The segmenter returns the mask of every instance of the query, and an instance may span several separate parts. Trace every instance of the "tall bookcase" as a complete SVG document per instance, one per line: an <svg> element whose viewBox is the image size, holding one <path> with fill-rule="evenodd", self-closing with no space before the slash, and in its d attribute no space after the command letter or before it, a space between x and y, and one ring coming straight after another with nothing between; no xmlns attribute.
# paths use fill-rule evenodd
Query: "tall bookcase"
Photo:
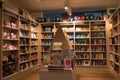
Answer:
<svg viewBox="0 0 120 80"><path fill-rule="evenodd" d="M15 79L17 75L21 74L19 73L23 73L23 74L39 68L40 60L40 56L39 51L40 53L39 44L40 46L39 31L39 25L36 21L32 20L31 20L20 15L4 9L1 9L1 14L0 12L1 17L0 26L1 24L1 29L0 33L1 35L1 39L0 44L1 42L1 49L0 47L1 52L0 57L0 67L1 65L0 72L0 80L8 80L9 78L11 79Z"/></svg>
<svg viewBox="0 0 120 80"><path fill-rule="evenodd" d="M118 8L114 13L110 19L111 23L112 23L112 27L110 31L111 32L110 43L110 56L109 54L110 60L110 66L113 71L118 75L119 74L120 76L120 5Z"/></svg>
<svg viewBox="0 0 120 80"><path fill-rule="evenodd" d="M55 24L53 25L55 26L50 28L54 30L53 31L54 35L59 25L65 32L66 32L73 47L76 59L76 66L103 66L107 65L107 54L106 49L107 51L106 46L106 21L102 20L90 20L86 21L72 22L56 22L51 24ZM43 34L42 32L41 34ZM53 36L52 38L54 38Z"/></svg>
<svg viewBox="0 0 120 80"><path fill-rule="evenodd" d="M50 23L46 24L42 24L41 26L42 28L41 29L42 31L41 32L42 36L41 41L41 60L42 64L46 65L49 64L49 60L50 58L48 52L50 49L50 47L52 43L54 35L54 24Z"/></svg>

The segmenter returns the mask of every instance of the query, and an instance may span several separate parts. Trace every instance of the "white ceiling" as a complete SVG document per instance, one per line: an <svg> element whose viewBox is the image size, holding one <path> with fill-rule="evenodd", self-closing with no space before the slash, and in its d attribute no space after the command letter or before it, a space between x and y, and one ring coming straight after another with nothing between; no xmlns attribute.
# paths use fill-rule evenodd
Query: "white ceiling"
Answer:
<svg viewBox="0 0 120 80"><path fill-rule="evenodd" d="M66 0L8 0L12 2L13 2L23 8L31 12L38 12L43 11L41 12L52 11L63 11L64 9L64 1ZM83 10L98 9L104 9L113 7L117 7L120 3L120 0L69 0L70 2L70 4L73 10Z"/></svg>

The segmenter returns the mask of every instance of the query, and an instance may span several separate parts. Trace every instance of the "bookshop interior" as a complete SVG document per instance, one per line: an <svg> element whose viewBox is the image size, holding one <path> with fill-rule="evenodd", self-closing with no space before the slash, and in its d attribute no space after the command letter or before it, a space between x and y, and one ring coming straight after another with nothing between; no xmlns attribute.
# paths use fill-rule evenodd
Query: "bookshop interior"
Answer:
<svg viewBox="0 0 120 80"><path fill-rule="evenodd" d="M120 80L120 0L57 0L0 0L0 80Z"/></svg>

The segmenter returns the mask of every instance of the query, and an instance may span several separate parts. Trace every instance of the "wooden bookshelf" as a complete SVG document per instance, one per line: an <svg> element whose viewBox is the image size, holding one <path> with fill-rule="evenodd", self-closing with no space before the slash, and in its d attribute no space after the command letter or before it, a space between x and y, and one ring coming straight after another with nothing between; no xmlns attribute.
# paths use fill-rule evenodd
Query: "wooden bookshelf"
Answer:
<svg viewBox="0 0 120 80"><path fill-rule="evenodd" d="M116 75L120 75L120 44L119 46L120 42L120 7L118 7L118 10L117 8L115 12L110 19L110 21L112 25L111 31L110 29L111 34L110 37L111 35L110 40L110 54L109 52L110 56L109 54L110 60L109 58L110 66L112 70Z"/></svg>
<svg viewBox="0 0 120 80"><path fill-rule="evenodd" d="M49 32L41 32L41 34L51 34L56 32L57 28L62 27L63 30L67 35L73 47L76 59L76 66L106 66L107 64L107 56L106 39L106 21L102 20L91 20L87 21L71 22L54 22L50 24L54 24L54 27L51 26L51 27L53 31ZM51 44L43 44L42 43L41 48L44 50L43 47L45 46L46 48L45 49L47 50L43 51L40 53L45 53L46 55L47 51L48 53L49 47ZM46 43L47 43L52 40L54 38L53 36L51 40L51 38L43 38L42 41L46 41ZM43 25L42 22L41 25ZM48 25L47 22L46 25ZM44 24L45 26L45 23Z"/></svg>
<svg viewBox="0 0 120 80"><path fill-rule="evenodd" d="M40 33L38 32L41 32L37 30L39 30L39 24L35 21L28 19L19 15L20 14L15 14L11 12L0 8L0 23L1 27L0 32L1 36L0 46L1 44L0 53L0 80L5 80L14 79L14 77L20 75L22 73L24 74L30 71L37 69L40 63L40 58L39 54L40 50L40 38L38 38Z"/></svg>
<svg viewBox="0 0 120 80"><path fill-rule="evenodd" d="M42 25L41 23L41 37L42 35L41 40L41 63L45 65L48 65L50 63L48 61L49 57L48 56L49 54L48 53L53 40L54 34L54 24L50 23L45 24L44 22ZM47 58L48 58L48 59L47 59Z"/></svg>
<svg viewBox="0 0 120 80"><path fill-rule="evenodd" d="M2 21L2 25L1 23L2 29L2 40L1 38L2 42L2 48L1 52L2 50L1 56L2 54L2 60L1 58L2 64L2 73L0 73L2 76L2 78L4 78L13 74L17 73L19 70L19 16L15 14L9 13L10 14L6 14L7 12L2 10L2 17L3 17L1 21ZM7 67L7 71L6 69Z"/></svg>

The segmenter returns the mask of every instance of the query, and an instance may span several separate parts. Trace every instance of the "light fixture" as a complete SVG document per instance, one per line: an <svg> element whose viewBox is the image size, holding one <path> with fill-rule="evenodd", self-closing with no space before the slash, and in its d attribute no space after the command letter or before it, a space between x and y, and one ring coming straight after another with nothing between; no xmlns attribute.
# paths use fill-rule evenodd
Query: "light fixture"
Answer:
<svg viewBox="0 0 120 80"><path fill-rule="evenodd" d="M64 7L66 13L67 11L67 13L70 17L72 14L72 9L70 5L70 1L69 0L65 0L64 3Z"/></svg>

